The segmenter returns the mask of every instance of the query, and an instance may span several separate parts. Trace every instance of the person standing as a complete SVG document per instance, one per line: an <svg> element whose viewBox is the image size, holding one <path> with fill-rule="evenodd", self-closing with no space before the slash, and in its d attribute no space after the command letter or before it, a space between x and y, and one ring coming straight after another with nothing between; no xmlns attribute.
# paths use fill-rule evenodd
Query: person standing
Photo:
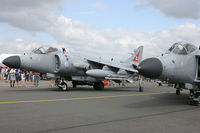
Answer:
<svg viewBox="0 0 200 133"><path fill-rule="evenodd" d="M29 71L25 70L24 73L25 71L25 81L28 82L29 80Z"/></svg>
<svg viewBox="0 0 200 133"><path fill-rule="evenodd" d="M32 85L33 81L33 72L31 71L29 71L29 79Z"/></svg>
<svg viewBox="0 0 200 133"><path fill-rule="evenodd" d="M9 68L8 67L7 74L7 83L10 79L10 73L11 69Z"/></svg>
<svg viewBox="0 0 200 133"><path fill-rule="evenodd" d="M26 87L27 89L26 78L25 73L26 72L22 71L21 76L21 83L22 87Z"/></svg>
<svg viewBox="0 0 200 133"><path fill-rule="evenodd" d="M19 89L20 81L20 69L16 69L15 72L15 74L17 86Z"/></svg>
<svg viewBox="0 0 200 133"><path fill-rule="evenodd" d="M1 71L2 67L0 65L0 81L1 79Z"/></svg>
<svg viewBox="0 0 200 133"><path fill-rule="evenodd" d="M4 80L5 73L5 69L6 68L2 67L1 72L1 80Z"/></svg>
<svg viewBox="0 0 200 133"><path fill-rule="evenodd" d="M41 75L37 72L35 72L33 73L34 79L34 86L37 87L39 86L39 75Z"/></svg>
<svg viewBox="0 0 200 133"><path fill-rule="evenodd" d="M8 72L8 68L6 66L5 71L4 79L7 81L8 75L7 70Z"/></svg>
<svg viewBox="0 0 200 133"><path fill-rule="evenodd" d="M10 87L14 87L16 78L15 75L15 71L16 70L12 69L10 71Z"/></svg>

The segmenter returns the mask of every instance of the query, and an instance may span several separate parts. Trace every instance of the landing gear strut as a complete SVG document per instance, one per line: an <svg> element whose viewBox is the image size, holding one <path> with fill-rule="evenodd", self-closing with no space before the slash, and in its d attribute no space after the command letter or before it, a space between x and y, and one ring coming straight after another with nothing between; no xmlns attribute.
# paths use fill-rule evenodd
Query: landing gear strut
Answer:
<svg viewBox="0 0 200 133"><path fill-rule="evenodd" d="M180 95L180 89L176 89L176 95Z"/></svg>
<svg viewBox="0 0 200 133"><path fill-rule="evenodd" d="M200 104L200 91L194 90L190 90L189 103L191 105L195 105L195 106L199 104Z"/></svg>
<svg viewBox="0 0 200 133"><path fill-rule="evenodd" d="M96 90L103 90L104 88L104 83L102 82L96 82L95 84L94 82L93 88Z"/></svg>
<svg viewBox="0 0 200 133"><path fill-rule="evenodd" d="M143 92L143 87L141 86L139 86L139 92Z"/></svg>
<svg viewBox="0 0 200 133"><path fill-rule="evenodd" d="M72 82L73 88L76 88L77 87L77 83L73 81Z"/></svg>
<svg viewBox="0 0 200 133"><path fill-rule="evenodd" d="M56 82L57 85L61 91L68 91L69 90L67 84L63 81L65 80L61 80L57 79Z"/></svg>
<svg viewBox="0 0 200 133"><path fill-rule="evenodd" d="M139 81L139 92L143 92L144 91L143 80L142 75Z"/></svg>

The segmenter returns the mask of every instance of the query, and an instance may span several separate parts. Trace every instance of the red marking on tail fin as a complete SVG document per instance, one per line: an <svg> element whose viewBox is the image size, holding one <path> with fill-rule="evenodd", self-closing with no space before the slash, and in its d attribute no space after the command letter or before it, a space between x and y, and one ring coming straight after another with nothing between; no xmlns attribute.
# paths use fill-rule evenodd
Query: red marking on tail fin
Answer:
<svg viewBox="0 0 200 133"><path fill-rule="evenodd" d="M68 51L64 48L61 49L63 49L63 53L66 53Z"/></svg>
<svg viewBox="0 0 200 133"><path fill-rule="evenodd" d="M134 62L138 62L138 58L140 54L140 50L133 60Z"/></svg>

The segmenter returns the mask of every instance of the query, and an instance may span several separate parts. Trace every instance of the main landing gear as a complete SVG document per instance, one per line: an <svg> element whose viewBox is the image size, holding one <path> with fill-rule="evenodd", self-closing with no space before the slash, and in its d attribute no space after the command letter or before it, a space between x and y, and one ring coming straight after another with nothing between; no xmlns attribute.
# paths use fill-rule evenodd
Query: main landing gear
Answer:
<svg viewBox="0 0 200 133"><path fill-rule="evenodd" d="M200 91L194 90L190 90L189 103L191 105L195 105L196 107L199 103L200 105Z"/></svg>
<svg viewBox="0 0 200 133"><path fill-rule="evenodd" d="M144 90L142 86L139 86L139 92L143 92Z"/></svg>
<svg viewBox="0 0 200 133"><path fill-rule="evenodd" d="M144 91L143 80L142 75L139 81L139 92L143 92Z"/></svg>
<svg viewBox="0 0 200 133"><path fill-rule="evenodd" d="M65 80L61 80L57 79L56 82L57 85L61 91L68 91L69 89L67 85L68 84L63 81Z"/></svg>
<svg viewBox="0 0 200 133"><path fill-rule="evenodd" d="M93 84L93 88L96 90L103 90L104 88L104 83L102 82L96 82Z"/></svg>
<svg viewBox="0 0 200 133"><path fill-rule="evenodd" d="M77 82L73 81L72 82L73 89L74 88L78 87L77 86Z"/></svg>

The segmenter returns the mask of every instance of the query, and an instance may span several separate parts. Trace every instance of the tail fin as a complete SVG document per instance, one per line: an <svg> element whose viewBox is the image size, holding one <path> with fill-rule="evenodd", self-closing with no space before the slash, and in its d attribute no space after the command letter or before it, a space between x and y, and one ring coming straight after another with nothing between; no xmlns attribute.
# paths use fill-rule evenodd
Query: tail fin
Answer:
<svg viewBox="0 0 200 133"><path fill-rule="evenodd" d="M134 52L131 56L132 57L130 57L124 62L129 63L136 65L137 65L141 62L143 54L143 50L144 46L139 46Z"/></svg>

